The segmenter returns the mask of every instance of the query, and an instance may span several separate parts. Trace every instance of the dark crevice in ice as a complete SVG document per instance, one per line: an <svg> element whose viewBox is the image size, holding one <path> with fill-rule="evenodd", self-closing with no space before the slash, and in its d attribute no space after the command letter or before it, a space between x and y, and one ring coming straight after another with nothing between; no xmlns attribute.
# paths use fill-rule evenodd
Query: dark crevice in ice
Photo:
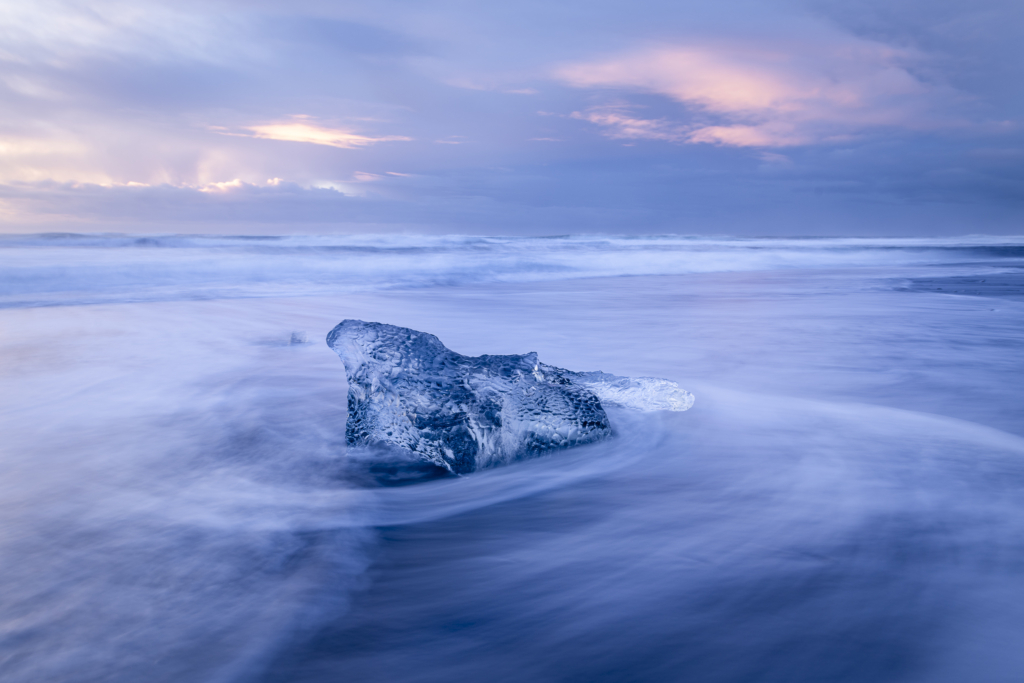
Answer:
<svg viewBox="0 0 1024 683"><path fill-rule="evenodd" d="M343 477L348 484L367 488L404 486L456 476L450 469L429 460L418 457L412 453L393 448L376 447L364 449L352 449L346 459Z"/></svg>

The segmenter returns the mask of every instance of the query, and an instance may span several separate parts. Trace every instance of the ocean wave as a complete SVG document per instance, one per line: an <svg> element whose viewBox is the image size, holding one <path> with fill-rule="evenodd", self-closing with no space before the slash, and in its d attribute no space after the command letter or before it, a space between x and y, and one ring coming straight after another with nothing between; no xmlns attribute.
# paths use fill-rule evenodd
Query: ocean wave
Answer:
<svg viewBox="0 0 1024 683"><path fill-rule="evenodd" d="M448 285L536 282L595 277L613 277L836 268L877 269L987 263L1002 267L1024 264L1024 238L979 236L956 238L825 238L821 239L587 236L536 238L389 235L244 237L159 235L153 236L56 234L0 236L0 308L128 301L188 300L347 293Z"/></svg>

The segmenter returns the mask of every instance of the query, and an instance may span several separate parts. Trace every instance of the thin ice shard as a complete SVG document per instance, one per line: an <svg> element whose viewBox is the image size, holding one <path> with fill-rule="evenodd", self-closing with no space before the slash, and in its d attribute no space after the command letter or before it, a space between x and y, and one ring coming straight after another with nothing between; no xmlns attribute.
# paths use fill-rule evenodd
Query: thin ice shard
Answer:
<svg viewBox="0 0 1024 683"><path fill-rule="evenodd" d="M672 382L650 378L630 379L602 373L576 373L540 363L536 354L464 356L449 350L433 335L390 325L346 319L331 331L326 342L344 361L349 383L347 441L350 445L382 443L402 448L459 474L549 451L594 442L610 436L612 431L601 400L643 410L657 409L686 410L693 398Z"/></svg>

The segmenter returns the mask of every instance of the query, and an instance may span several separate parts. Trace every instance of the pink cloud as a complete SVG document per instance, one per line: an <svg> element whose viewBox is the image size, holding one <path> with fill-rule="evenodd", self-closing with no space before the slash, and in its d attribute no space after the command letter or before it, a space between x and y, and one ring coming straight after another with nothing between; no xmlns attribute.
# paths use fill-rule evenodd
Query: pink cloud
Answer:
<svg viewBox="0 0 1024 683"><path fill-rule="evenodd" d="M844 36L830 43L802 43L791 41L781 46L713 44L651 48L594 61L566 65L554 70L554 77L573 87L659 94L684 104L700 122L679 123L663 120L647 120L628 116L620 104L608 112L599 108L576 116L606 128L608 136L736 146L775 147L809 144L843 137L871 127L888 126L917 129L941 125L930 112L947 94L916 79L905 65L921 58L912 52Z"/></svg>
<svg viewBox="0 0 1024 683"><path fill-rule="evenodd" d="M622 105L609 105L611 106L593 108L583 112L573 112L569 117L590 122L604 127L608 137L615 139L643 139L682 142L687 141L688 133L684 128L662 119L644 119L631 115L628 108Z"/></svg>
<svg viewBox="0 0 1024 683"><path fill-rule="evenodd" d="M392 135L388 136L370 136L356 133L350 129L321 126L310 122L306 116L294 116L291 120L250 126L245 129L250 132L245 136L251 137L284 141L299 142L349 149L369 146L380 142L399 141L411 141L409 137Z"/></svg>

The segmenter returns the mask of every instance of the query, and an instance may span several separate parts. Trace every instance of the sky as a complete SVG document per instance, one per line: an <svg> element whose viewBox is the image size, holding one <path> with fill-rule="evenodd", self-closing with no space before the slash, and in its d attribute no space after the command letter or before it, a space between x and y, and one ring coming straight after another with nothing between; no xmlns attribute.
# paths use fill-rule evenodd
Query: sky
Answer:
<svg viewBox="0 0 1024 683"><path fill-rule="evenodd" d="M278 234L368 233L571 234L893 235L1024 234L1024 4L1018 0L671 0L519 0L515 3L454 0L311 1L70 1L0 2L0 232L80 232Z"/></svg>

